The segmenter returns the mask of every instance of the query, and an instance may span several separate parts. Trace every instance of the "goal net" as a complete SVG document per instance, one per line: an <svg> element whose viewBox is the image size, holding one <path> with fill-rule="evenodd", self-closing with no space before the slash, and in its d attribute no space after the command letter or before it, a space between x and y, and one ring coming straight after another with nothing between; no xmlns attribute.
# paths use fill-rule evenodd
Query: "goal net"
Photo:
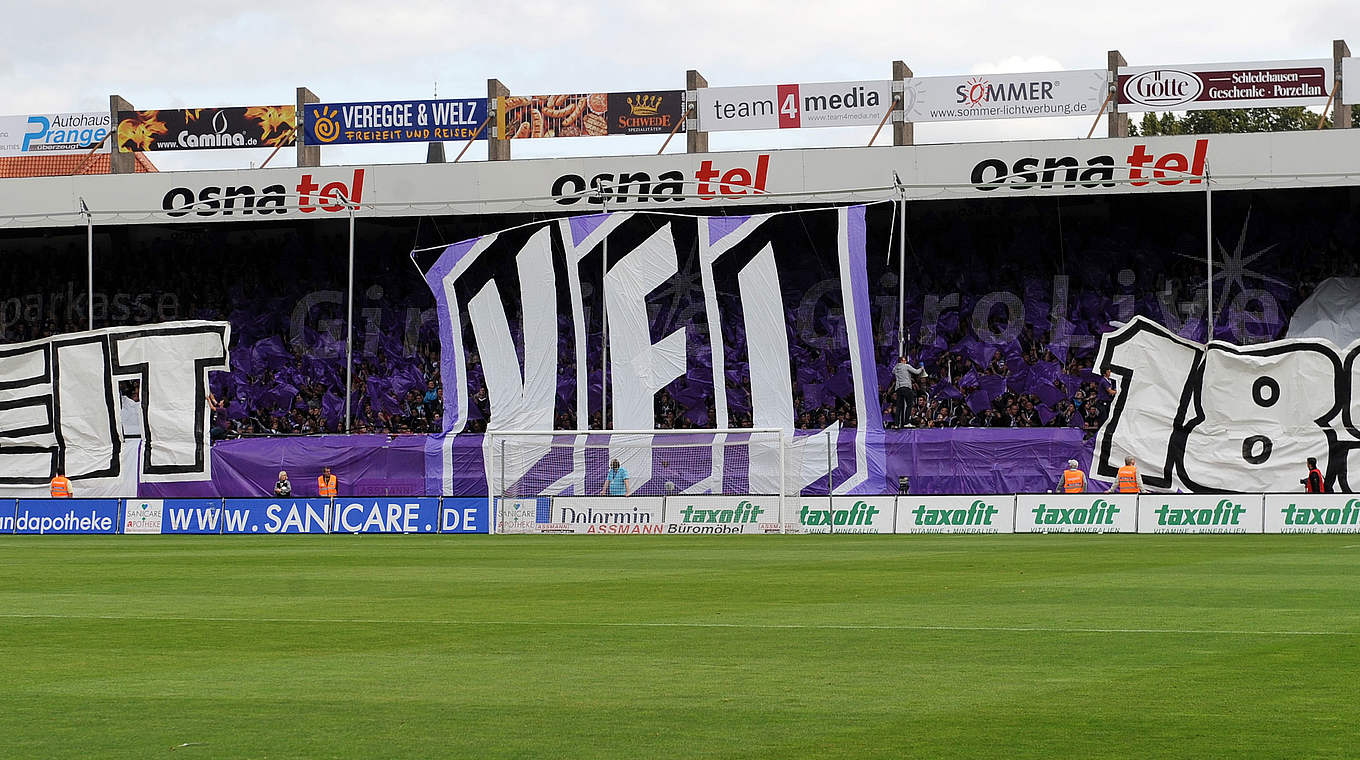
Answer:
<svg viewBox="0 0 1360 760"><path fill-rule="evenodd" d="M782 525L786 477L787 434L779 429L731 428L694 430L514 431L488 431L483 441L488 493L500 529L509 533L532 525L562 525L580 509L589 509L589 516L640 509L665 506L674 508L674 515L657 514L662 523L688 506L691 522L697 509L708 523L725 524L725 518L740 518L744 533L748 524L776 530ZM764 497L747 507L737 498L729 507L724 500L703 497ZM568 513L553 507L567 504Z"/></svg>

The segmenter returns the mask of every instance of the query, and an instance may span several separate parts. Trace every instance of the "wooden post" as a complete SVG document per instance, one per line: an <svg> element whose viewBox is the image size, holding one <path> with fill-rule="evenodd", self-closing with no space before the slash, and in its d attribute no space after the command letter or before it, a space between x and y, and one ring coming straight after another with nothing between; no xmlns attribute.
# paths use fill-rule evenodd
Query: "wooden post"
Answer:
<svg viewBox="0 0 1360 760"><path fill-rule="evenodd" d="M498 98L510 96L510 90L497 79L487 79L488 116L490 123L488 138L488 160L494 161L509 160L511 156L511 141L507 136L498 134L495 125L495 118Z"/></svg>
<svg viewBox="0 0 1360 760"><path fill-rule="evenodd" d="M904 90L899 106L903 112L902 119L893 121L893 146L914 145L914 124L905 120L906 99ZM901 61L894 61L892 65L892 81L898 82L911 78L913 74L912 70Z"/></svg>
<svg viewBox="0 0 1360 760"><path fill-rule="evenodd" d="M121 152L117 134L119 126L119 112L135 110L131 103L118 95L110 95L111 128L110 174L130 174L135 172L135 152Z"/></svg>
<svg viewBox="0 0 1360 760"><path fill-rule="evenodd" d="M305 104L319 103L319 97L307 87L297 87L296 92L296 133L295 137L296 153L296 166L301 167L317 167L321 165L321 146L307 144L304 127L305 111Z"/></svg>
<svg viewBox="0 0 1360 760"><path fill-rule="evenodd" d="M1108 117L1108 137L1129 137L1129 116L1125 113L1121 113L1119 109L1119 99L1117 94L1119 90L1118 71L1120 67L1127 66L1127 62L1118 50L1110 50L1107 55L1107 63L1112 91L1115 95L1111 99Z"/></svg>
<svg viewBox="0 0 1360 760"><path fill-rule="evenodd" d="M708 132L702 132L697 129L698 121L696 112L693 123L687 126L686 148L688 153L705 153L709 151ZM707 81L697 70L687 70L686 79L686 95L687 101L696 90L709 87Z"/></svg>
<svg viewBox="0 0 1360 760"><path fill-rule="evenodd" d="M1347 44L1344 40L1334 40L1333 47L1334 68L1336 75L1334 87L1334 105L1333 128L1349 128L1353 127L1351 109L1345 102L1343 95L1343 82L1341 76L1342 59L1350 57L1350 51ZM1350 87L1360 89L1360 82L1352 82Z"/></svg>

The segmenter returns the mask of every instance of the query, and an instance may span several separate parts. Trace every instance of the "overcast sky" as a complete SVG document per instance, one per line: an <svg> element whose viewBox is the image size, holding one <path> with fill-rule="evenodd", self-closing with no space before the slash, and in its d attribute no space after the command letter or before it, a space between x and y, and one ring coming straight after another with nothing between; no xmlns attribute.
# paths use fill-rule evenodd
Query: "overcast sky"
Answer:
<svg viewBox="0 0 1360 760"><path fill-rule="evenodd" d="M308 86L326 102L426 98L437 90L442 97L484 97L487 77L499 78L518 94L683 88L686 68L699 69L713 86L890 78L890 61L901 58L920 76L1102 68L1109 49L1119 49L1132 65L1331 57L1332 39L1346 38L1360 54L1360 0L1121 2L927 2L714 0L533 2L332 1L315 4L182 2L115 6L103 1L25 3L2 0L7 29L0 51L0 114L107 109L109 94L118 93L140 108L292 104L297 86ZM922 124L916 127L917 143L1085 135L1091 124L1087 118ZM711 149L866 144L873 130L866 127L714 134ZM645 136L521 141L513 145L515 157L655 153L664 138ZM262 162L270 151L234 150L150 154L160 169L244 167ZM326 165L424 161L426 145L327 147L322 153ZM293 149L283 149L272 165L294 165ZM484 160L485 143L472 146L464 160ZM450 160L462 144L446 145ZM685 150L677 137L668 152Z"/></svg>

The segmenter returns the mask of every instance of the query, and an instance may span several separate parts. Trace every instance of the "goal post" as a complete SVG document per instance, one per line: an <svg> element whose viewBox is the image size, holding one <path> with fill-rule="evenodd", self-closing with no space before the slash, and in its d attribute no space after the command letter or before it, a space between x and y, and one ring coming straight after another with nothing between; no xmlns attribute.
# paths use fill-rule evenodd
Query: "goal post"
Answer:
<svg viewBox="0 0 1360 760"><path fill-rule="evenodd" d="M785 498L789 493L787 463L791 432L777 428L711 428L674 430L494 430L484 433L483 452L489 504L498 531L514 533L519 521L553 522L542 518L542 510L551 509L551 500L563 497L652 497L663 511L680 500L735 496L756 496L777 502L776 515L763 514L768 523L776 523L781 531L789 524Z"/></svg>

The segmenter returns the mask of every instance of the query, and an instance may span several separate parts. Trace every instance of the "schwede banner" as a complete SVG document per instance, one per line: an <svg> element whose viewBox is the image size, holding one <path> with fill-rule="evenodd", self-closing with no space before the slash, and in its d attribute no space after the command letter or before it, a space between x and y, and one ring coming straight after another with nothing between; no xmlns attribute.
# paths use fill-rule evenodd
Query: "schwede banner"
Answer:
<svg viewBox="0 0 1360 760"><path fill-rule="evenodd" d="M1264 532L1270 533L1360 533L1360 500L1349 494L1266 494L1264 505Z"/></svg>
<svg viewBox="0 0 1360 760"><path fill-rule="evenodd" d="M97 146L100 153L110 153L110 141L104 139L109 133L111 120L108 112L84 112L80 113L51 113L10 116L0 116L0 157L45 154L86 153Z"/></svg>
<svg viewBox="0 0 1360 760"><path fill-rule="evenodd" d="M855 497L832 497L820 496L788 497L791 504L797 503L797 511L788 522L796 524L795 529L807 533L838 533L890 534L894 532L895 508L896 497L889 495L866 495Z"/></svg>
<svg viewBox="0 0 1360 760"><path fill-rule="evenodd" d="M1172 111L1321 105L1326 102L1333 87L1333 63L1329 58L1285 61L1122 67L1118 73L1118 100L1120 111Z"/></svg>
<svg viewBox="0 0 1360 760"><path fill-rule="evenodd" d="M1095 115L1108 94L1109 78L1106 70L1074 70L1067 71L959 76L915 77L904 81L904 120L910 122L928 122Z"/></svg>
<svg viewBox="0 0 1360 760"><path fill-rule="evenodd" d="M617 135L666 134L674 130L683 131L684 92L675 90L610 93L595 93L498 97L496 119L497 135L510 139Z"/></svg>
<svg viewBox="0 0 1360 760"><path fill-rule="evenodd" d="M487 98L456 99L306 104L304 108L304 133L308 144L313 145L448 141L487 138L489 129L478 131L487 117Z"/></svg>
<svg viewBox="0 0 1360 760"><path fill-rule="evenodd" d="M1016 503L1015 496L983 496L898 496L896 507L896 533L912 534L923 533L1013 533Z"/></svg>
<svg viewBox="0 0 1360 760"><path fill-rule="evenodd" d="M1263 496L1259 494L1144 494L1138 498L1138 533L1261 533L1263 528Z"/></svg>
<svg viewBox="0 0 1360 760"><path fill-rule="evenodd" d="M660 534L666 532L663 520L663 497L653 496L635 497L583 496L579 497L557 497L552 499L552 518L549 525L556 532L595 534Z"/></svg>
<svg viewBox="0 0 1360 760"><path fill-rule="evenodd" d="M1130 494L1021 494L1017 498L1015 533L1131 533L1136 531L1137 504L1138 496Z"/></svg>
<svg viewBox="0 0 1360 760"><path fill-rule="evenodd" d="M703 131L765 130L811 127L874 126L881 123L893 101L890 80L768 85L698 89L696 105L698 128Z"/></svg>
<svg viewBox="0 0 1360 760"><path fill-rule="evenodd" d="M296 115L294 106L239 107L132 111L120 111L116 138L120 152L183 150L227 148L268 148L293 145L295 140Z"/></svg>

